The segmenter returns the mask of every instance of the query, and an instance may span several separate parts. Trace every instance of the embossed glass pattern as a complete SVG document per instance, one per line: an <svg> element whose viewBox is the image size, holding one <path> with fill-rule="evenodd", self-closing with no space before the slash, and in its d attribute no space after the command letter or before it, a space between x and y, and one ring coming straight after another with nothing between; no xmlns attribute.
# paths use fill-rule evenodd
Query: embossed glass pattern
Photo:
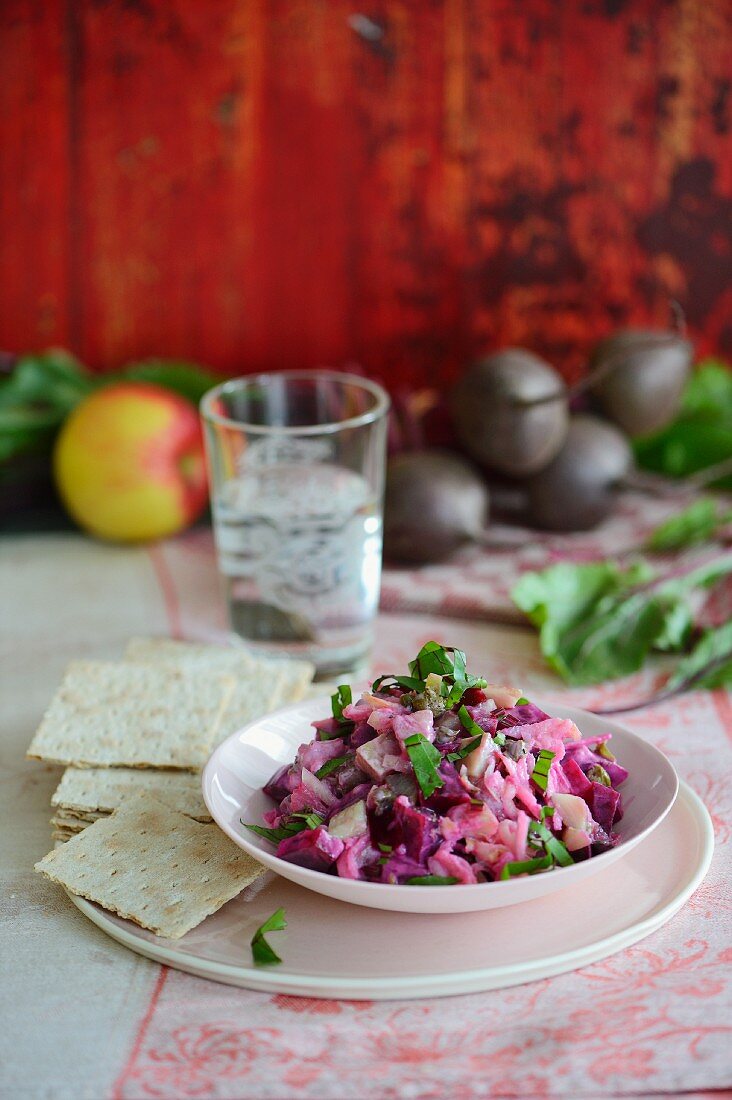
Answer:
<svg viewBox="0 0 732 1100"><path fill-rule="evenodd" d="M257 375L222 383L203 397L201 408L205 431L215 537L232 629L256 648L313 659L321 678L355 670L366 660L370 648L372 624L378 603L381 567L382 511L388 396L379 385L358 377L325 370Z"/></svg>

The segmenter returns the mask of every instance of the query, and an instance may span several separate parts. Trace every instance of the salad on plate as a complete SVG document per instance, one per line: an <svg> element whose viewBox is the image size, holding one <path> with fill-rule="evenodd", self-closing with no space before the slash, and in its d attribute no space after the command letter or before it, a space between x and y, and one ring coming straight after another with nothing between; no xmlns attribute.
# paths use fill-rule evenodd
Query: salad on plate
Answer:
<svg viewBox="0 0 732 1100"><path fill-rule="evenodd" d="M294 762L279 769L263 789L276 805L264 814L264 825L248 824L248 828L275 844L278 858L323 873L387 884L436 886L481 883L544 872L595 856L619 843L614 827L623 814L620 787L628 774L608 748L609 734L585 739L573 721L549 716L514 688L492 684L468 673L463 651L429 641L410 664L408 676L382 675L356 701L345 684L332 696L332 714L314 723L315 738L300 746Z"/></svg>

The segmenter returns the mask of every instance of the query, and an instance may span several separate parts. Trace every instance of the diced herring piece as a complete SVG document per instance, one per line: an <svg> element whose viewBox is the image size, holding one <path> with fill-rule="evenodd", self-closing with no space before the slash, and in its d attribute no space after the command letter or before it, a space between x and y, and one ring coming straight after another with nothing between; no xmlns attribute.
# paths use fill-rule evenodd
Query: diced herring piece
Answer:
<svg viewBox="0 0 732 1100"><path fill-rule="evenodd" d="M468 776L472 779L480 778L484 773L494 747L494 743L493 738L490 733L484 733L478 746L465 758L464 762Z"/></svg>
<svg viewBox="0 0 732 1100"><path fill-rule="evenodd" d="M496 707L507 709L514 707L523 694L521 690L510 686L492 684L488 683L482 690L494 701Z"/></svg>
<svg viewBox="0 0 732 1100"><path fill-rule="evenodd" d="M358 748L356 754L356 761L359 767L377 782L381 782L390 773L403 770L404 763L401 759L399 743L393 735L386 733L378 736Z"/></svg>
<svg viewBox="0 0 732 1100"><path fill-rule="evenodd" d="M359 800L334 815L328 822L328 830L331 835L345 840L363 833L367 830L368 825L364 800Z"/></svg>
<svg viewBox="0 0 732 1100"><path fill-rule="evenodd" d="M331 836L322 825L313 830L307 829L281 842L276 853L278 857L303 867L319 871L328 871L344 849L344 842L339 838Z"/></svg>

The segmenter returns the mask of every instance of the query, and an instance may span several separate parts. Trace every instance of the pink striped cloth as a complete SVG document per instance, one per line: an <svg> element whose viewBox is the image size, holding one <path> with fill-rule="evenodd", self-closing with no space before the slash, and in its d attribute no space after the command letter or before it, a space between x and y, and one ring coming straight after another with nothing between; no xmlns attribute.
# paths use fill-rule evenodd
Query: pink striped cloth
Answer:
<svg viewBox="0 0 732 1100"><path fill-rule="evenodd" d="M25 764L29 778L16 806L23 810L23 873L35 890L35 908L23 892L17 905L18 958L8 952L5 982L14 1005L7 1022L8 1052L1 1072L6 1094L41 1100L178 1098L335 1100L378 1096L387 1100L475 1100L486 1097L614 1097L715 1094L730 1085L732 973L732 839L732 699L724 691L694 695L629 716L629 725L663 749L711 809L718 845L710 874L691 901L661 931L603 962L553 979L488 994L403 1002L342 1002L256 993L207 982L139 958L111 942L76 913L66 899L26 870L45 851L49 795L56 778L52 772L38 785L38 765ZM81 653L118 655L128 634L148 632L200 639L220 639L226 630L210 536L201 530L149 550L108 549L71 536L13 541L11 556L15 583L7 594L15 641L8 654L14 673L25 686L22 751L66 660ZM433 635L467 649L471 666L534 691L568 697L540 660L534 637L527 631L431 614L380 616L373 672L401 667ZM638 696L652 685L645 673L625 683L572 694L579 704ZM31 591L40 608L36 617L27 615Z"/></svg>

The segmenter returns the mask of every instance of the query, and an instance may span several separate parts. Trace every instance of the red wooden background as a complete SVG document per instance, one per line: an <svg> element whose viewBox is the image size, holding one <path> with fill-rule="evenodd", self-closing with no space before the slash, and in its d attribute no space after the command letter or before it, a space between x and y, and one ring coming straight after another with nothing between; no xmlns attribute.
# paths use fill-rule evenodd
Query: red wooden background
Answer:
<svg viewBox="0 0 732 1100"><path fill-rule="evenodd" d="M449 379L473 352L514 342L544 352L569 376L580 369L591 342L621 322L665 322L669 295L680 300L701 350L732 353L732 148L730 144L732 3L724 0L372 0L363 9L353 0L3 0L0 120L0 345L16 350L62 343L100 370L149 354L190 357L229 371L357 361L378 378L410 384Z"/></svg>

